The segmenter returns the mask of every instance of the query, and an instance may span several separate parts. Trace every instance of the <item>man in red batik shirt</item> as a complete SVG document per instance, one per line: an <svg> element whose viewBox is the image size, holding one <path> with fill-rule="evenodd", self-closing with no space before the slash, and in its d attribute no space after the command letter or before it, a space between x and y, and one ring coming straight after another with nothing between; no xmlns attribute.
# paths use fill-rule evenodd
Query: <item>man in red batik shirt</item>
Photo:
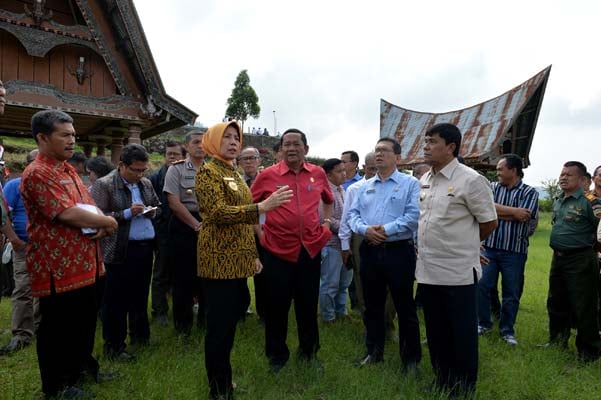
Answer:
<svg viewBox="0 0 601 400"><path fill-rule="evenodd" d="M32 134L39 147L39 156L24 170L20 188L29 223L27 229L29 240L26 251L26 260L33 295L39 298L41 320L37 334L37 352L43 391L46 397L80 398L89 395L78 387L82 371L87 370L97 376L98 366L92 355L96 323L96 283L98 276L103 274L102 258L98 239L111 234L118 228L114 218L103 215L96 207L94 201L73 167L66 162L73 154L76 134L73 125L73 119L63 111L47 110L36 113L32 118ZM81 228L93 228L87 236ZM87 205L92 211L84 209Z"/></svg>
<svg viewBox="0 0 601 400"><path fill-rule="evenodd" d="M285 364L289 358L289 350L286 343L289 310L293 299L295 308L299 342L298 359L310 361L314 360L319 347L319 336L317 320L317 309L319 292L321 251L331 237L330 220L334 198L325 173L322 168L305 162L305 157L308 151L307 141L304 133L297 129L290 129L283 133L280 140L283 160L260 173L251 188L254 203L264 200L280 187L288 185L294 194L292 200L267 214L259 236L264 250L264 269L262 273L265 279L267 304L265 318L266 353L272 372L278 372ZM320 223L319 206L321 199L325 203L323 210L323 224Z"/></svg>

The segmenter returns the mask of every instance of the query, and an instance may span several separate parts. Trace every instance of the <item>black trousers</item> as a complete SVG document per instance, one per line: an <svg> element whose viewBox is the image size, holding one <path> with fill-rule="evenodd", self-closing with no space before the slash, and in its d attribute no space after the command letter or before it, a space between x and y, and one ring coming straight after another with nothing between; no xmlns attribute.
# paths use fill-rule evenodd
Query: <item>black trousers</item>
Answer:
<svg viewBox="0 0 601 400"><path fill-rule="evenodd" d="M577 328L576 345L579 355L585 359L597 359L601 354L601 342L598 325L598 289L599 269L597 255L591 248L589 251L567 256L553 255L549 279L549 289L547 301L547 306L549 317L550 340L566 346L570 335L572 324Z"/></svg>
<svg viewBox="0 0 601 400"><path fill-rule="evenodd" d="M80 377L81 372L90 368L90 364L93 359L91 352L93 348L96 326L97 312L96 297L97 299L96 284L67 292L56 294L53 287L50 295L40 298L39 306L41 319L37 333L36 347L42 383L42 390L46 396L52 396L57 394L66 387L76 385Z"/></svg>
<svg viewBox="0 0 601 400"><path fill-rule="evenodd" d="M476 285L448 286L420 284L421 290L427 338L432 367L435 373L437 386L442 389L450 391L452 395L466 394L471 395L475 391L478 369L477 300Z"/></svg>
<svg viewBox="0 0 601 400"><path fill-rule="evenodd" d="M102 309L103 335L105 342L105 348L107 352L122 352L125 348L125 340L127 336L127 327L129 319L129 331L131 343L144 343L148 342L150 335L147 307L152 268L153 254L153 241L129 241L125 262L117 264L106 264L106 279L104 301Z"/></svg>
<svg viewBox="0 0 601 400"><path fill-rule="evenodd" d="M421 357L421 350L419 324L413 293L413 286L415 273L416 257L413 242L409 241L399 247L387 248L380 246L373 246L364 241L360 247L361 265L360 272L366 308L364 319L367 332L366 337L368 354L383 355L386 329L385 316L385 307L387 294L389 289L398 317L400 356L404 365L420 363Z"/></svg>
<svg viewBox="0 0 601 400"><path fill-rule="evenodd" d="M203 286L206 296L206 310L207 328L205 338L205 363L210 389L210 398L216 398L221 395L228 399L232 396L232 370L230 362L230 355L233 345L237 323L239 319L239 312L242 302L242 287L246 285L246 279L226 279L222 280L210 279L203 279Z"/></svg>
<svg viewBox="0 0 601 400"><path fill-rule="evenodd" d="M265 310L267 306L266 301L266 290L267 292L265 274L261 273L257 274L253 277L255 297L255 308L258 316L261 320L265 320ZM264 257L263 253L264 251L262 247L259 243L259 238L255 235L255 240L260 260L264 265Z"/></svg>
<svg viewBox="0 0 601 400"><path fill-rule="evenodd" d="M201 288L201 281L197 274L197 246L198 236L196 232L173 215L170 220L169 233L170 261L173 266L173 314L175 329L181 334L189 335L193 324L193 315L194 297L198 297L198 326L203 325L205 317L205 299L204 294ZM194 214L199 219L198 214Z"/></svg>
<svg viewBox="0 0 601 400"><path fill-rule="evenodd" d="M271 365L282 365L286 363L290 354L286 343L288 324L288 315L292 300L294 301L299 343L298 355L304 359L313 359L319 348L319 336L317 318L317 310L319 293L320 271L320 254L312 259L303 247L296 263L283 260L266 250L264 252L264 268L263 272L267 287L266 298L268 306L265 310L265 331L266 355Z"/></svg>
<svg viewBox="0 0 601 400"><path fill-rule="evenodd" d="M153 316L162 315L167 315L169 306L168 307L167 294L170 292L172 284L172 270L169 260L169 252L168 223L166 222L156 226L157 248L155 252L152 279L151 304Z"/></svg>

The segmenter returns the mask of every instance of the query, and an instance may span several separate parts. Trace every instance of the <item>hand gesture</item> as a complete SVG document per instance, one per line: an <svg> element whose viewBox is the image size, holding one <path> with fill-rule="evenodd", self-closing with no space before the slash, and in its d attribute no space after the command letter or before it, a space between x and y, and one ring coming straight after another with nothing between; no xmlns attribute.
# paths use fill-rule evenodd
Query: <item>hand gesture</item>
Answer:
<svg viewBox="0 0 601 400"><path fill-rule="evenodd" d="M286 184L274 192L265 200L259 203L258 202L259 212L262 213L267 212L279 207L283 204L290 202L293 195L293 193Z"/></svg>
<svg viewBox="0 0 601 400"><path fill-rule="evenodd" d="M375 226L369 226L366 232L366 238L370 244L374 245L378 245L384 242L387 238L382 225L379 225Z"/></svg>
<svg viewBox="0 0 601 400"><path fill-rule="evenodd" d="M514 212L514 218L518 221L522 222L526 222L530 220L531 218L531 213L529 209L525 208L517 208Z"/></svg>

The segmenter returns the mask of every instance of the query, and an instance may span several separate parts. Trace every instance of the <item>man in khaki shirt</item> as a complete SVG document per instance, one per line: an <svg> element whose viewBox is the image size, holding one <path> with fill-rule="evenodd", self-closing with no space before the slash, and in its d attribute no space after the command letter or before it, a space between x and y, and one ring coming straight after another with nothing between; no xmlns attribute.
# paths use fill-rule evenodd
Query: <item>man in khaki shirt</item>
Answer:
<svg viewBox="0 0 601 400"><path fill-rule="evenodd" d="M474 170L459 163L457 157L461 142L461 131L452 124L444 123L433 126L426 133L424 157L431 168L421 179L420 212L418 235L418 256L416 270L416 277L421 290L426 330L431 362L436 375L436 384L441 389L450 392L451 398L462 394L473 395L477 378L478 364L477 308L476 303L476 282L481 274L480 259L480 243L497 227L497 219L492 192L488 181Z"/></svg>

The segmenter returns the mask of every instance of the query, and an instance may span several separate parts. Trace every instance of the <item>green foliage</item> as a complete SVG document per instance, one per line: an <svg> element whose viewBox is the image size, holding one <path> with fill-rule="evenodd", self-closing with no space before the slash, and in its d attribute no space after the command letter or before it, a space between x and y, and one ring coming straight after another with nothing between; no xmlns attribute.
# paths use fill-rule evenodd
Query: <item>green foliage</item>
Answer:
<svg viewBox="0 0 601 400"><path fill-rule="evenodd" d="M553 200L549 198L539 199L539 211L542 212L552 212L553 206Z"/></svg>
<svg viewBox="0 0 601 400"><path fill-rule="evenodd" d="M242 130L244 130L244 123L249 117L258 118L260 114L260 107L258 104L259 99L255 91L250 84L250 79L246 70L242 70L237 77L231 94L227 101L227 105L226 116L241 122Z"/></svg>
<svg viewBox="0 0 601 400"><path fill-rule="evenodd" d="M281 400L422 399L426 400L447 399L444 395L430 390L433 375L429 360L427 345L423 344L423 356L418 377L406 377L401 371L398 342L386 341L384 364L358 369L354 363L365 351L363 323L356 314L349 320L329 325L320 324L320 349L318 356L325 368L322 374L315 365L295 361L294 353L298 345L294 311L290 312L288 341L292 356L285 368L276 376L269 373L264 353L264 330L254 317L238 325L232 356L233 376L238 386L236 398L242 400ZM516 333L519 345L512 349L501 340L497 328L479 339L479 371L476 399L497 400L597 400L601 391L601 361L585 364L577 361L573 332L568 351L557 348L540 349L537 345L548 341L548 322L546 303L551 252L548 246L550 230L550 214L542 213L537 231L530 242L524 291L516 324ZM98 400L176 399L181 400L207 398L208 388L204 362L204 332L194 331L190 341L179 341L172 327L161 327L151 323L151 345L144 348L129 347L139 358L134 364L113 364L100 357L101 370L119 372L120 379L97 385L88 383L85 388L96 394ZM40 391L40 381L34 345L13 355L0 357L0 400L33 399ZM0 332L0 346L10 338L10 301L4 299L0 304ZM102 335L99 323L96 338L95 354L102 354ZM423 315L420 311L421 335L424 340Z"/></svg>
<svg viewBox="0 0 601 400"><path fill-rule="evenodd" d="M552 199L556 198L557 197L561 194L561 189L559 186L558 180L556 179L549 179L541 182L541 184L545 191L547 195L547 198Z"/></svg>

